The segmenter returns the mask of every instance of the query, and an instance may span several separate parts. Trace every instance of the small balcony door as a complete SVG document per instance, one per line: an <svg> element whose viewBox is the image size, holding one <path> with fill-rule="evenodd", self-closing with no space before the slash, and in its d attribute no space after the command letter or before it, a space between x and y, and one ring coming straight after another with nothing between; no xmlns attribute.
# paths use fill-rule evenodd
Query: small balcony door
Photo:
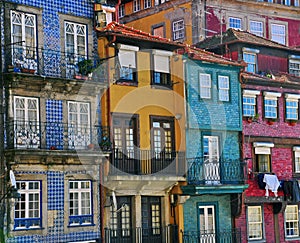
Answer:
<svg viewBox="0 0 300 243"><path fill-rule="evenodd" d="M219 137L217 136L203 136L203 152L204 164L203 162L204 168L204 172L205 182L208 184L218 184L220 183L220 179L219 152Z"/></svg>
<svg viewBox="0 0 300 243"><path fill-rule="evenodd" d="M131 198L129 197L117 197L117 209L116 207L115 209L113 204L110 208L110 228L107 232L108 235L105 237L109 238L111 243L120 243L118 242L126 243L130 243L134 242L133 238L134 236L134 232L132 228L131 222Z"/></svg>
<svg viewBox="0 0 300 243"><path fill-rule="evenodd" d="M148 197L144 196L143 198L142 196L142 242L145 243L161 243L162 241L162 237L161 216L161 201L160 197Z"/></svg>
<svg viewBox="0 0 300 243"><path fill-rule="evenodd" d="M24 147L37 148L40 144L40 135L39 112L39 103L37 98L15 96L14 99L14 136L15 142L14 140L15 147L23 148Z"/></svg>
<svg viewBox="0 0 300 243"><path fill-rule="evenodd" d="M173 118L161 117L152 117L151 120L152 129L151 127L152 135L151 133L152 139L151 137L152 149L152 173L158 172L164 169L169 166L172 161L175 157L174 153L175 149L175 141L174 122Z"/></svg>
<svg viewBox="0 0 300 243"><path fill-rule="evenodd" d="M68 141L69 149L83 149L87 147L91 142L90 113L90 104L88 103L68 101Z"/></svg>
<svg viewBox="0 0 300 243"><path fill-rule="evenodd" d="M136 115L129 116L123 115L113 115L113 133L114 149L115 147L114 154L114 164L118 169L128 173L136 173L138 169L135 159L136 160L138 156L138 152L136 147L137 143L137 121L138 119Z"/></svg>
<svg viewBox="0 0 300 243"><path fill-rule="evenodd" d="M216 241L215 234L216 230L215 219L215 209L214 205L209 205L205 206L199 206L198 213L199 211L199 216L200 236L200 243L215 243Z"/></svg>

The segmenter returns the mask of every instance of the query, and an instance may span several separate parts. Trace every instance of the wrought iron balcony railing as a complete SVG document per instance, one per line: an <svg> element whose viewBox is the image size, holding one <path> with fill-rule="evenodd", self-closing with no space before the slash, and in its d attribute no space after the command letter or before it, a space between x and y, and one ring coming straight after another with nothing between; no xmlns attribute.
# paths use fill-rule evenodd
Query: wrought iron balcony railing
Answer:
<svg viewBox="0 0 300 243"><path fill-rule="evenodd" d="M183 243L193 243L197 242L210 243L214 243L218 242L223 243L241 243L241 233L240 229L233 229L231 230L223 230L218 232L210 231L186 231L182 232L182 235Z"/></svg>
<svg viewBox="0 0 300 243"><path fill-rule="evenodd" d="M168 225L168 226L153 228L143 228L139 227L135 228L115 228L117 229L107 228L105 230L105 237L104 242L107 243L150 243L157 242L174 243L178 243L178 225Z"/></svg>
<svg viewBox="0 0 300 243"><path fill-rule="evenodd" d="M111 149L111 145L109 139L109 131L108 127L98 126L81 125L70 123L49 122L27 121L13 121L5 125L5 145L7 149L36 149L59 150L68 150L97 149L97 145L99 149L107 151Z"/></svg>
<svg viewBox="0 0 300 243"><path fill-rule="evenodd" d="M87 78L88 73L93 73L91 80L98 82L106 82L107 79L106 74L106 68L102 65L100 65L99 57L87 57L87 55L78 55L74 53L61 52L53 50L26 46L19 43L10 45L10 49L6 49L5 63L6 71L9 72L28 73L51 77L72 79L76 78L83 79Z"/></svg>
<svg viewBox="0 0 300 243"><path fill-rule="evenodd" d="M165 151L161 151L159 152L151 150L142 150L137 148L132 150L120 149L114 149L112 153L110 173L111 175L122 174L126 173L136 175L142 175L158 173L165 174L181 176L185 174L186 165L184 152L172 151L169 152Z"/></svg>
<svg viewBox="0 0 300 243"><path fill-rule="evenodd" d="M224 159L216 160L205 159L198 157L200 158L187 159L187 164L188 168L187 179L188 183L193 185L204 184L208 185L231 184L245 184L246 176L246 163L242 161L238 160L222 160Z"/></svg>

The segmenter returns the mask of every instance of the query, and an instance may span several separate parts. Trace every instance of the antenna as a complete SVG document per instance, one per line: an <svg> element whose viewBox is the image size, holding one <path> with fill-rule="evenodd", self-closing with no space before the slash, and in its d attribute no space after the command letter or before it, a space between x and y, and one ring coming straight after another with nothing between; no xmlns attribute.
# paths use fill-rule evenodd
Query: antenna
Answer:
<svg viewBox="0 0 300 243"><path fill-rule="evenodd" d="M16 188L16 181L15 176L12 170L10 170L10 180L12 187Z"/></svg>

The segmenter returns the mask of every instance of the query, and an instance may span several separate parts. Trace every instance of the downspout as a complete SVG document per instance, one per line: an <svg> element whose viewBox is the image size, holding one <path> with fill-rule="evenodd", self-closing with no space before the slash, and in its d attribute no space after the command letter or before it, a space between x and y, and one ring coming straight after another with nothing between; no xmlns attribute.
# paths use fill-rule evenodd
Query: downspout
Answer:
<svg viewBox="0 0 300 243"><path fill-rule="evenodd" d="M118 22L119 22L119 7L121 3L121 0L118 0L118 2L115 7L116 11L115 9L115 21Z"/></svg>
<svg viewBox="0 0 300 243"><path fill-rule="evenodd" d="M108 42L105 46L105 58L107 58L107 83L108 85L106 93L106 105L107 113L106 111L107 121L106 120L107 124L109 131L109 138L111 142L112 140L112 129L111 125L112 125L111 119L110 98L110 75L109 54L109 49L110 45L116 41L116 36L114 35L112 40ZM100 188L101 216L101 220L100 218L101 224L101 238L103 243L105 240L104 218L104 212L105 208L104 206L105 200L105 196L103 183L105 174L104 171L106 170L106 166L102 163L100 169L99 175L100 179Z"/></svg>

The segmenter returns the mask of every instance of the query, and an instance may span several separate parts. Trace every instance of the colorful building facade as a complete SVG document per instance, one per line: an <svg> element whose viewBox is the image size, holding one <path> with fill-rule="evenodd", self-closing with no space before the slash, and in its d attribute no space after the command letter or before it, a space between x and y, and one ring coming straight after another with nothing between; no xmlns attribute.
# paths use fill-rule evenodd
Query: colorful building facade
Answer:
<svg viewBox="0 0 300 243"><path fill-rule="evenodd" d="M189 198L184 205L184 227L183 238L184 242L207 241L235 241L239 242L241 235L240 229L236 227L233 220L235 216L239 214L242 206L241 201L243 191L247 188L245 177L245 163L240 152L242 125L241 102L241 89L239 79L240 72L244 65L198 49L191 49L187 52L188 59L185 63L186 82L187 118L186 134L187 140L187 161L189 169L187 175L187 185L181 187L184 194L189 195Z"/></svg>
<svg viewBox="0 0 300 243"><path fill-rule="evenodd" d="M95 76L87 76L98 66L94 53L97 44L93 30L93 4L89 1L33 1L9 1L1 1L1 78L3 95L2 99L4 106L1 118L4 123L3 159L1 163L5 180L1 181L5 195L9 195L12 188L18 190L18 198L5 197L1 198L1 207L5 205L5 212L1 211L1 229L3 242L96 242L100 240L101 232L100 205L99 169L101 161L107 153L100 150L99 146L104 132L99 121L99 95L107 85Z"/></svg>
<svg viewBox="0 0 300 243"><path fill-rule="evenodd" d="M298 209L299 198L298 173L298 162L299 132L298 128L299 116L299 89L298 85L299 79L299 50L287 47L246 32L234 30L228 30L223 40L227 50L226 54L234 59L242 59L247 63L246 72L242 73L241 78L243 105L243 155L248 165L248 180L249 188L245 191L243 199L243 209L240 216L236 217L236 224L242 228L243 236L242 242L253 242L261 240L268 242L299 242L298 220L299 216ZM211 38L212 49L219 53L225 50L223 45L217 45L219 36ZM208 40L198 46L207 46ZM230 45L226 38L230 41Z"/></svg>
<svg viewBox="0 0 300 243"><path fill-rule="evenodd" d="M183 222L179 218L180 206L175 207L179 198L173 194L180 189L178 185L185 182L185 136L184 87L182 65L182 59L175 53L182 45L112 21L107 27L97 29L99 53L100 60L105 60L102 64L110 84L109 88L102 97L102 106L108 109L102 113L102 123L111 126L112 155L103 166L103 187L105 198L102 206L104 210L104 237L107 242L178 242L178 235Z"/></svg>

